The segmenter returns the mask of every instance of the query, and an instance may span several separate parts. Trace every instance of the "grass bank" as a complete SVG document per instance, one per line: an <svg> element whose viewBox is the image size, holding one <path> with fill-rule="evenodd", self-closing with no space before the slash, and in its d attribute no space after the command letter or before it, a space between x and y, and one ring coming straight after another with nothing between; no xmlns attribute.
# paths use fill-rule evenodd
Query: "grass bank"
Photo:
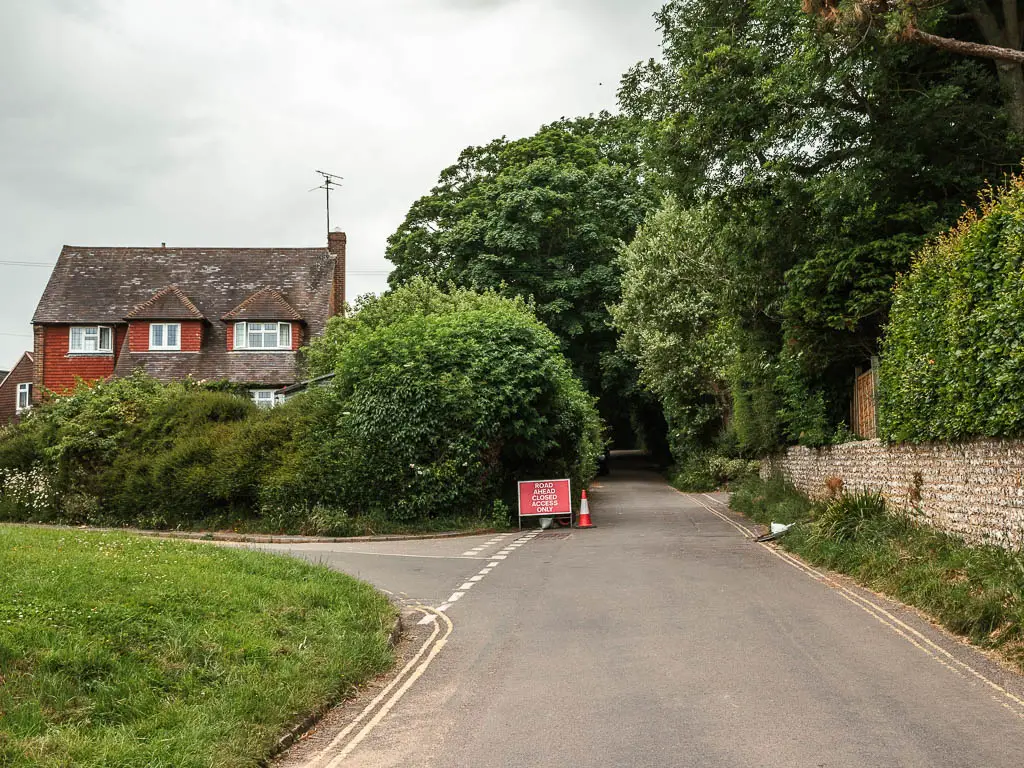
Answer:
<svg viewBox="0 0 1024 768"><path fill-rule="evenodd" d="M799 524L780 539L781 545L809 562L846 574L865 586L923 610L948 629L967 638L980 647L995 650L1019 670L1024 671L1024 555L994 547L969 546L957 538L917 524L911 517L889 512L879 497L870 495L846 495L827 502L813 503L778 477L767 481L751 476L733 491L732 507L765 525L772 521Z"/></svg>
<svg viewBox="0 0 1024 768"><path fill-rule="evenodd" d="M389 602L371 587L346 576L292 559L213 546L105 533L36 529L0 525L0 764L6 766L120 766L229 767L258 765L289 725L387 667L392 657L387 641L394 615Z"/></svg>

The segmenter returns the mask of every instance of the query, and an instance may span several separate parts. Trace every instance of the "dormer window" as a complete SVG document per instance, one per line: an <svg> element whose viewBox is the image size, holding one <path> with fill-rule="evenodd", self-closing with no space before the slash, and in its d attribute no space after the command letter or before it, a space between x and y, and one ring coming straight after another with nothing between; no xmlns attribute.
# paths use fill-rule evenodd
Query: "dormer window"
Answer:
<svg viewBox="0 0 1024 768"><path fill-rule="evenodd" d="M181 327L181 323L154 323L150 324L150 333L149 346L150 350L176 351L181 349L181 335L180 331Z"/></svg>
<svg viewBox="0 0 1024 768"><path fill-rule="evenodd" d="M69 340L69 352L76 354L88 354L92 353L101 354L113 353L113 337L112 328L108 326L71 326Z"/></svg>
<svg viewBox="0 0 1024 768"><path fill-rule="evenodd" d="M292 331L291 324L286 322L235 322L234 327L234 339L233 348L237 350L290 350L292 346Z"/></svg>

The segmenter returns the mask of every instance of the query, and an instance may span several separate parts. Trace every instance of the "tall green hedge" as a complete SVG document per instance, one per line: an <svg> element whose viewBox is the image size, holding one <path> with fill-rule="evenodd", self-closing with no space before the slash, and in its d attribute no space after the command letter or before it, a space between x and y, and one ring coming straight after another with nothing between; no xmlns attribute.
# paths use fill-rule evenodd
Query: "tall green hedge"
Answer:
<svg viewBox="0 0 1024 768"><path fill-rule="evenodd" d="M896 286L890 322L885 335L880 373L879 414L881 436L890 441L911 442L1024 435L1024 179L1015 179L1005 188L989 194L980 210L970 212L951 231L924 250Z"/></svg>
<svg viewBox="0 0 1024 768"><path fill-rule="evenodd" d="M354 520L402 525L444 519L501 519L514 501L516 479L570 476L578 489L592 477L602 446L601 424L593 403L561 352L557 340L523 301L418 283L373 300L353 317L335 323L312 350L319 364L337 370L332 385L300 395L279 408L259 410L242 395L208 390L188 381L165 386L142 374L86 386L34 409L18 426L0 430L0 519L168 527L244 523L269 530L290 529L315 533L346 533Z"/></svg>

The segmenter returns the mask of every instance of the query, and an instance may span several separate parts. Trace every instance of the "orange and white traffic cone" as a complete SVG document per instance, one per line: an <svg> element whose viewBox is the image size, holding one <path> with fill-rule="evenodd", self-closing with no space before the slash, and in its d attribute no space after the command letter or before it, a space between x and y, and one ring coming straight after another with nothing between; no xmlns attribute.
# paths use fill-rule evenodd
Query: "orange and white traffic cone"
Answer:
<svg viewBox="0 0 1024 768"><path fill-rule="evenodd" d="M586 490L583 490L578 520L576 528L589 528L594 527L590 515L587 497Z"/></svg>

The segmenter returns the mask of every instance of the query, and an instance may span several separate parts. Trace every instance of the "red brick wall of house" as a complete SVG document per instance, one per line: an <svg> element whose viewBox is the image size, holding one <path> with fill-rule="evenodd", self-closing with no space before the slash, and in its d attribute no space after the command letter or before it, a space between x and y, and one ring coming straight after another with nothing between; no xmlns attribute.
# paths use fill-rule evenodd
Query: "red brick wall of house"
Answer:
<svg viewBox="0 0 1024 768"><path fill-rule="evenodd" d="M10 423L17 420L17 393L19 384L33 382L33 363L27 354L23 356L0 386L0 426Z"/></svg>
<svg viewBox="0 0 1024 768"><path fill-rule="evenodd" d="M68 355L70 333L68 325L44 326L42 337L43 347L40 351L37 337L36 355L42 357L41 383L43 387L57 393L63 393L73 388L77 377L87 381L93 381L111 376L119 353L127 334L127 325L114 326L113 354L95 355Z"/></svg>
<svg viewBox="0 0 1024 768"><path fill-rule="evenodd" d="M199 352L201 348L203 331L203 321L181 321L180 338L181 352ZM128 336L129 350L133 352L144 352L149 350L150 321L135 321L129 324Z"/></svg>
<svg viewBox="0 0 1024 768"><path fill-rule="evenodd" d="M300 323L291 323L291 332L292 350L298 350L303 341L302 326ZM227 330L227 351L233 351L234 331L234 323L230 323Z"/></svg>

